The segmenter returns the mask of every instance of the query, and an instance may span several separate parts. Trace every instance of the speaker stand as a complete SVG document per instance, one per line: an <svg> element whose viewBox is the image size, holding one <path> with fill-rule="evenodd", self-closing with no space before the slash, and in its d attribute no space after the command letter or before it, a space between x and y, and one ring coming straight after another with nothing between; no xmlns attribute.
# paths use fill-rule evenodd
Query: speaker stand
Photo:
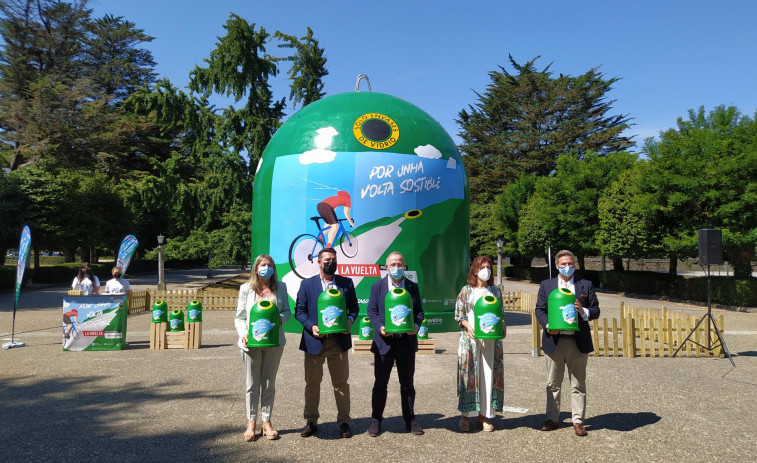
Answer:
<svg viewBox="0 0 757 463"><path fill-rule="evenodd" d="M710 265L707 265L706 271L707 279L707 296L708 306L707 313L700 319L686 338L679 346L673 355L674 358L687 342L691 342L710 352L721 346L725 352L726 356L734 367L736 366L734 362L723 337L719 329L711 312L711 278ZM707 320L707 345L703 345L690 339L694 333L696 333L698 328L704 320ZM713 344L711 333L711 327L713 327L719 343Z"/></svg>

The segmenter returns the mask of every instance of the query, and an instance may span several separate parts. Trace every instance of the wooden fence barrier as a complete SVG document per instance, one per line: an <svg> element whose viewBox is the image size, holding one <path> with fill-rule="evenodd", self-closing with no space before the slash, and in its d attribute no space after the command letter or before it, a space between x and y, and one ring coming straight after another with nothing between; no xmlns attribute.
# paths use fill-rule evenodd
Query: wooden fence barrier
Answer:
<svg viewBox="0 0 757 463"><path fill-rule="evenodd" d="M236 310L238 295L238 290L230 289L207 288L202 290L166 290L162 291L154 290L132 291L128 301L128 314L135 314L152 310L152 303L157 300L165 300L170 310L178 308L185 309L189 303L194 300L198 300L202 303L204 311L219 310Z"/></svg>
<svg viewBox="0 0 757 463"><path fill-rule="evenodd" d="M630 306L621 301L620 310L620 318L593 320L591 326L594 345L593 356L618 357L672 357L676 350L691 332L699 320L697 315L669 311L665 306L660 309L653 309ZM702 323L679 353L679 356L695 357L712 356L724 357L725 353L723 348L719 343L713 326L710 327L710 345L717 346L712 352L700 346L707 345L707 323ZM542 329L535 316L536 294L521 293L519 296L520 306L518 310L532 313L532 354L537 357L541 352L541 333ZM723 315L719 315L715 322L722 333L724 325Z"/></svg>

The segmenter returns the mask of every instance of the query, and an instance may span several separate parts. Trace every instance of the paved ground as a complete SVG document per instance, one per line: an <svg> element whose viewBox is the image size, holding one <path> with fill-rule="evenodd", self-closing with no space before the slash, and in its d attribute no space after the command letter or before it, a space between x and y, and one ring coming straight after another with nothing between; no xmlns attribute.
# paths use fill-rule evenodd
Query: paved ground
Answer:
<svg viewBox="0 0 757 463"><path fill-rule="evenodd" d="M506 412L495 420L496 432L458 434L455 389L457 333L432 334L437 342L437 355L418 356L416 377L418 422L428 431L423 437L402 433L396 374L392 379L383 435L373 439L365 433L369 422L372 379L372 357L350 356L354 439L338 439L333 397L326 377L322 389L320 434L307 439L301 438L303 396L302 353L297 349L300 334L289 334L278 377L276 405L273 420L283 436L277 441L243 442L242 435L245 426L243 369L233 326L233 312L204 312L202 350L149 351L149 313L129 317L128 349L116 352L62 352L60 341L60 301L65 287L25 289L16 321L16 337L28 346L0 352L0 415L4 427L0 444L0 462L95 460L140 461L331 461L484 461L503 459L514 461L754 461L757 449L755 425L757 418L757 313L713 310L725 316L726 338L737 368L726 359L704 358L590 358L588 373L588 438L578 438L568 426L569 413L563 406L563 428L546 434L535 429L543 421L545 359L531 357L529 318L512 312L505 346L506 406L528 409L525 413ZM704 314L704 308L634 299L603 293L599 297L604 317L614 317L621 300L636 306L653 307L664 304L672 309ZM166 273L169 288L202 285L237 273L230 270L207 280L204 270ZM12 295L0 294L0 343L10 338ZM537 292L533 284L506 282L507 289ZM131 278L135 286L154 284L154 276Z"/></svg>

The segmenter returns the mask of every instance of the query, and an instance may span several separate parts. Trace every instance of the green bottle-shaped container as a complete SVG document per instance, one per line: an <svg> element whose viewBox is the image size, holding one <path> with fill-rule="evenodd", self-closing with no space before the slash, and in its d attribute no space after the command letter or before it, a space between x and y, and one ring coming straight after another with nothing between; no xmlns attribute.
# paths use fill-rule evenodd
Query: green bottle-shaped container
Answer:
<svg viewBox="0 0 757 463"><path fill-rule="evenodd" d="M170 312L169 319L169 327L170 331L184 331L184 312L180 309L176 309Z"/></svg>
<svg viewBox="0 0 757 463"><path fill-rule="evenodd" d="M389 291L385 297L385 333L405 333L414 331L414 325L412 299L408 291L402 288L395 288Z"/></svg>
<svg viewBox="0 0 757 463"><path fill-rule="evenodd" d="M168 322L168 306L164 300L158 300L153 304L152 313L152 322L157 323Z"/></svg>
<svg viewBox="0 0 757 463"><path fill-rule="evenodd" d="M359 340L371 340L373 337L373 328L369 317L361 317L359 325Z"/></svg>
<svg viewBox="0 0 757 463"><path fill-rule="evenodd" d="M502 339L504 336L504 329L503 314L501 301L495 297L487 294L478 299L474 306L474 315L475 319L474 330L474 337L477 339Z"/></svg>
<svg viewBox="0 0 757 463"><path fill-rule="evenodd" d="M319 335L343 332L347 330L347 323L346 304L344 296L341 291L335 288L329 288L321 293L318 299L318 323Z"/></svg>
<svg viewBox="0 0 757 463"><path fill-rule="evenodd" d="M550 330L575 331L579 331L577 314L575 304L576 299L574 294L565 288L558 288L551 292L548 298L548 326Z"/></svg>
<svg viewBox="0 0 757 463"><path fill-rule="evenodd" d="M247 347L274 347L279 345L280 325L280 316L278 308L273 302L266 300L261 300L252 307L249 316L249 326Z"/></svg>
<svg viewBox="0 0 757 463"><path fill-rule="evenodd" d="M418 339L419 339L423 340L428 339L428 331L427 322L425 318L424 318L419 328L417 335Z"/></svg>
<svg viewBox="0 0 757 463"><path fill-rule="evenodd" d="M202 303L197 300L192 300L187 307L187 322L202 322Z"/></svg>

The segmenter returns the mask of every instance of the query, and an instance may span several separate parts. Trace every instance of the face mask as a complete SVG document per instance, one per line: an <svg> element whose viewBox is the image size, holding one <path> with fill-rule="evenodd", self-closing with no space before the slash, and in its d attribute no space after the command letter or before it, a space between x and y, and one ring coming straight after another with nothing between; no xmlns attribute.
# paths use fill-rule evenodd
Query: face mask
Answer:
<svg viewBox="0 0 757 463"><path fill-rule="evenodd" d="M559 267L558 270L560 274L568 278L572 276L575 270L575 267L567 266L563 267Z"/></svg>
<svg viewBox="0 0 757 463"><path fill-rule="evenodd" d="M273 267L265 266L260 266L257 272L260 277L266 279L270 278L273 275L274 271Z"/></svg>
<svg viewBox="0 0 757 463"><path fill-rule="evenodd" d="M323 270L324 274L329 275L334 275L337 269L337 265L336 261L331 260L333 261L325 262L323 264Z"/></svg>
<svg viewBox="0 0 757 463"><path fill-rule="evenodd" d="M389 273L391 277L395 280L397 280L401 279L404 275L404 269L399 267L394 267L389 270Z"/></svg>
<svg viewBox="0 0 757 463"><path fill-rule="evenodd" d="M120 274L115 274L112 276L116 279L120 279L122 275Z"/></svg>
<svg viewBox="0 0 757 463"><path fill-rule="evenodd" d="M489 280L491 276L491 269L489 268L483 268L479 270L477 274L478 278L485 282Z"/></svg>

